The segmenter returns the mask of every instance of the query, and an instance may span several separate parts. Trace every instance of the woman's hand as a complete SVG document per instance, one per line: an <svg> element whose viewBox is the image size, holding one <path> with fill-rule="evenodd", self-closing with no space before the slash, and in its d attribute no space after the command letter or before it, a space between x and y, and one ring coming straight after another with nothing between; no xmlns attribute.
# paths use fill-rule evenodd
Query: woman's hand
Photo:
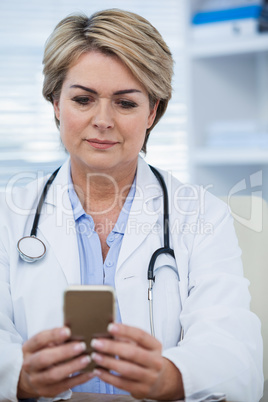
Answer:
<svg viewBox="0 0 268 402"><path fill-rule="evenodd" d="M101 367L92 372L97 376L104 381L126 391L130 392L133 397L138 399L147 398L162 400L167 400L184 399L184 393L181 374L172 362L161 356L162 347L160 342L149 334L139 329L121 324L111 324L108 328L114 339L94 339L91 346L96 350L91 357ZM114 370L117 374L110 372Z"/></svg>
<svg viewBox="0 0 268 402"><path fill-rule="evenodd" d="M18 384L17 393L18 398L26 398L43 396L44 397L53 397L77 385L85 382L92 378L92 373L85 373L70 377L74 373L78 372L87 366L90 360L89 356L80 354L85 351L85 344L82 342L66 342L70 337L71 333L68 328L63 327L50 330L42 331L25 342L23 346L23 363Z"/></svg>

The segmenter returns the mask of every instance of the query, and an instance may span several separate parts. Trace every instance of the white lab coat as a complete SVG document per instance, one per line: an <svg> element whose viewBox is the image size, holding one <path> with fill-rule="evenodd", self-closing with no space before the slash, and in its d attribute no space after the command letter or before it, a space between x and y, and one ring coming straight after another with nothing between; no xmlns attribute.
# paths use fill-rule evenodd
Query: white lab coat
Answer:
<svg viewBox="0 0 268 402"><path fill-rule="evenodd" d="M156 279L153 291L154 321L156 336L163 344L163 355L171 360L181 371L187 401L200 401L211 395L218 397L224 394L230 401L257 402L261 398L263 382L262 371L262 344L259 319L249 311L248 281L243 278L240 253L231 218L227 206L210 194L197 187L183 186L179 181L164 173L169 195L171 247L175 250L176 262L168 255L162 256L156 261L155 272ZM20 260L15 244L23 236L30 234L36 206L46 179L34 181L24 188L8 192L1 203L0 268L0 400L16 401L16 389L22 362L21 343L42 330L63 325L63 292L68 285L80 283L79 256L74 221L67 190L67 176L69 161L60 170L48 193L43 206L37 234L47 246L47 253L43 260L30 264ZM152 253L163 245L162 222L162 212L163 200L161 187L146 163L139 157L137 176L137 187L118 261L115 278L116 291L123 323L139 327L150 332L149 314L147 292L147 268ZM179 342L181 324L184 331L184 340Z"/></svg>

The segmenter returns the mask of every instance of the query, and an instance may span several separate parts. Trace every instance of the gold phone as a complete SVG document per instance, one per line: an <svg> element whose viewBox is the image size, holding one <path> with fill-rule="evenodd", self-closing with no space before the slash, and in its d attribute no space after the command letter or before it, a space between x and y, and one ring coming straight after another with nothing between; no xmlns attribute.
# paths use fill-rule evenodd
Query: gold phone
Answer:
<svg viewBox="0 0 268 402"><path fill-rule="evenodd" d="M115 293L112 287L104 285L78 285L68 287L64 293L64 324L70 328L71 332L71 340L82 341L86 342L87 348L85 354L91 354L93 350L90 345L92 338L105 337L112 337L107 331L107 326L115 320ZM92 361L83 371L92 371L96 366L95 362Z"/></svg>

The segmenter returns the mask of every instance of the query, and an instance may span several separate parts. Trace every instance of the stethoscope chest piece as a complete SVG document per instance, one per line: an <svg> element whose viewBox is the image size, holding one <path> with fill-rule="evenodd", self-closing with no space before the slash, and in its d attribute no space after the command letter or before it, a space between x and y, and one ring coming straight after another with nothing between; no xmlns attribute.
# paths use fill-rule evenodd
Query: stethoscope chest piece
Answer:
<svg viewBox="0 0 268 402"><path fill-rule="evenodd" d="M21 258L25 261L29 263L31 263L39 260L43 258L46 252L46 247L44 243L38 238L34 236L25 236L18 241L17 245L17 249Z"/></svg>

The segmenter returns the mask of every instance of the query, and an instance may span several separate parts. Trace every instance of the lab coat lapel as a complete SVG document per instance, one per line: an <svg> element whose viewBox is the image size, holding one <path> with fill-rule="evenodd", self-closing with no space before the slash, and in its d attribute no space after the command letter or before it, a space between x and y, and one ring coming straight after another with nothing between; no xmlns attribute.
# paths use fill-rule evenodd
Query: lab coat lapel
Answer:
<svg viewBox="0 0 268 402"><path fill-rule="evenodd" d="M73 213L68 193L68 179L69 159L62 167L53 182L44 202L43 212L40 218L39 229L45 239L46 243L48 246L48 253L54 253L62 269L69 284L80 284L80 277L79 256L75 226L75 222L73 217Z"/></svg>
<svg viewBox="0 0 268 402"><path fill-rule="evenodd" d="M161 188L156 178L147 164L141 157L139 157L138 164L136 186L136 191L135 195L129 216L117 264L117 270L119 270L122 265L143 242L150 232L152 231L161 210L162 193ZM156 208L156 202L159 201L159 204Z"/></svg>

